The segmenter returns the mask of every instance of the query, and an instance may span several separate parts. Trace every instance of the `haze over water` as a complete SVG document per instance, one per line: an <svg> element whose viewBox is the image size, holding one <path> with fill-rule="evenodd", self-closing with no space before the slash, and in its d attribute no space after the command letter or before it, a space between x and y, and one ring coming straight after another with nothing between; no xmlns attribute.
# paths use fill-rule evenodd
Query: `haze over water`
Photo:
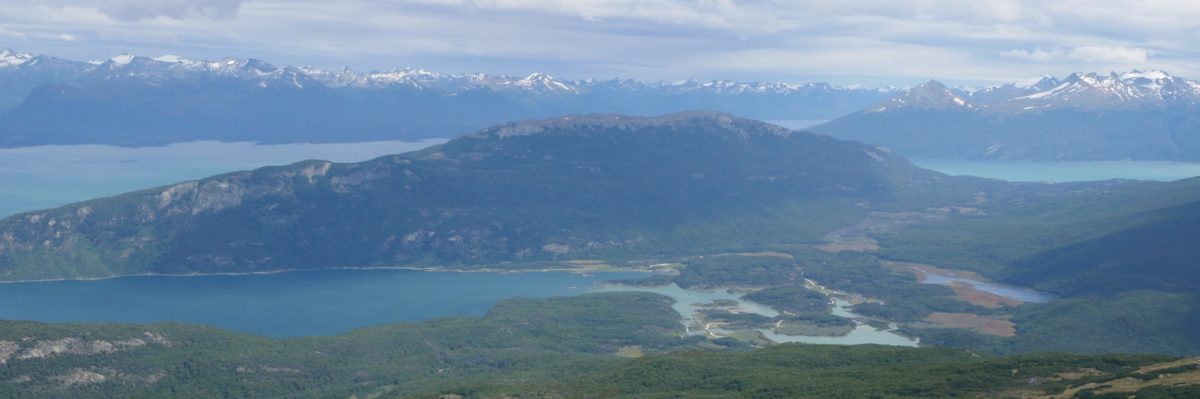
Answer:
<svg viewBox="0 0 1200 399"><path fill-rule="evenodd" d="M1155 181L1171 181L1200 176L1200 163L1153 161L1097 161L1073 162L1009 161L977 161L950 159L910 158L913 163L920 167L934 170L951 175L962 175L984 177L1011 181L1030 182L1050 182L1057 183L1077 181L1095 181L1113 179L1148 180Z"/></svg>
<svg viewBox="0 0 1200 399"><path fill-rule="evenodd" d="M444 139L430 139L416 142L394 141L351 143L259 145L247 142L230 143L210 141L173 144L165 146L132 148L101 145L59 145L0 149L0 217L22 212L48 208L75 202L206 177L218 174L273 165L282 165L310 159L319 159L337 162L359 162L385 155L407 152L442 143Z"/></svg>

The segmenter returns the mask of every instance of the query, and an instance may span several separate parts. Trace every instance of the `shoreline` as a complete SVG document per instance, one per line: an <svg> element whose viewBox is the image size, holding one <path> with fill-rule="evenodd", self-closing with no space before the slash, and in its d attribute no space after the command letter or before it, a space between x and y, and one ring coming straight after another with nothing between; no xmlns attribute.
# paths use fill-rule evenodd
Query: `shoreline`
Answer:
<svg viewBox="0 0 1200 399"><path fill-rule="evenodd" d="M548 272L564 272L581 274L594 273L621 272L653 272L648 268L639 268L635 267L603 269L569 268L513 269L479 268L470 269L404 266L373 266L371 267L347 267L304 269L286 269L266 271L248 272L199 273L179 274L147 273L115 275L110 276L21 280L6 280L0 281L0 285L9 284L40 283L82 281L99 281L123 278L142 277L167 277L178 278L201 277L270 275L288 273L322 271L380 270L405 270L421 272L460 273L525 273Z"/></svg>

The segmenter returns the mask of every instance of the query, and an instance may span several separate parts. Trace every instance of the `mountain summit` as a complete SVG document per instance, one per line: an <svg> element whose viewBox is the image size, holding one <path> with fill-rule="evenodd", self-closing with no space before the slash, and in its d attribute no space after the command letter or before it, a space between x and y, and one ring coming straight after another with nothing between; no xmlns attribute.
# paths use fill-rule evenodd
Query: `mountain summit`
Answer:
<svg viewBox="0 0 1200 399"><path fill-rule="evenodd" d="M1183 79L1162 71L1133 70L1125 73L1075 73L1061 80L1049 76L976 90L948 90L935 82L920 85L878 106L816 126L812 130L840 137L884 145L909 156L952 158L1026 160L1159 160L1200 161L1200 82Z"/></svg>
<svg viewBox="0 0 1200 399"><path fill-rule="evenodd" d="M887 101L881 105L867 110L866 112L884 112L890 110L910 109L925 110L972 110L977 108L965 99L952 91L941 83L935 80L931 80L925 83L918 85Z"/></svg>

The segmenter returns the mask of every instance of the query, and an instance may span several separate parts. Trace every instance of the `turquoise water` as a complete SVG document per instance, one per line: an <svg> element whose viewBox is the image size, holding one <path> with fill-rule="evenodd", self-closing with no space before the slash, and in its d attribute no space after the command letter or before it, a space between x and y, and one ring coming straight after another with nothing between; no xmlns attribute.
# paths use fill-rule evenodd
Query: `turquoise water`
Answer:
<svg viewBox="0 0 1200 399"><path fill-rule="evenodd" d="M69 203L210 176L217 174L272 165L287 164L309 159L321 159L339 162L363 161L384 155L407 152L443 142L440 138L416 142L395 141L356 143L260 145L252 143L194 142L155 147L128 148L99 145L44 146L0 149L0 217L22 212L59 206Z"/></svg>
<svg viewBox="0 0 1200 399"><path fill-rule="evenodd" d="M438 273L401 270L342 270L286 273L263 275L182 277L127 277L104 280L0 284L0 319L58 322L143 322L175 321L206 324L244 332L277 337L329 335L377 324L452 316L480 316L501 299L513 297L545 297L583 293L599 280L642 277L640 273L612 273L589 277L566 273ZM194 142L157 147L129 148L95 145L52 146L0 149L0 216L50 207L228 172L313 159L352 162L425 148L445 140L430 140L419 142L259 145L248 143Z"/></svg>
<svg viewBox="0 0 1200 399"><path fill-rule="evenodd" d="M732 301L738 304L730 310L736 313L751 313L774 318L780 313L768 306L744 299L743 295L731 292L726 289L684 289L675 284L660 286L635 286L615 284L601 286L601 291L629 291L650 292L672 297L675 301L673 308L679 313L688 335L724 336L733 333L718 326L704 325L700 312L706 304L719 300ZM838 336L810 336L778 334L769 329L760 329L756 330L769 340L778 343L802 343L840 345L850 345L871 344L914 347L918 346L919 341L894 333L895 325L885 329L877 329L859 320L864 318L850 311L852 305L844 300L833 298L834 306L830 314L854 320L856 327L846 335Z"/></svg>
<svg viewBox="0 0 1200 399"><path fill-rule="evenodd" d="M604 280L642 278L648 274L633 272L602 273L588 276L564 272L484 273L425 272L409 270L332 270L296 272L261 275L170 277L159 276L114 278L105 280L40 282L0 284L0 319L57 322L121 322L136 323L175 321L204 324L271 337L331 335L362 327L400 321L411 321L453 316L480 316L502 299L514 297L545 297L581 294Z"/></svg>
<svg viewBox="0 0 1200 399"><path fill-rule="evenodd" d="M975 161L948 159L911 158L912 162L921 167L952 175L966 175L1025 182L1053 182L1092 181L1114 179L1126 179L1164 181L1171 181L1200 176L1200 163L1145 161L1048 162L1016 161Z"/></svg>

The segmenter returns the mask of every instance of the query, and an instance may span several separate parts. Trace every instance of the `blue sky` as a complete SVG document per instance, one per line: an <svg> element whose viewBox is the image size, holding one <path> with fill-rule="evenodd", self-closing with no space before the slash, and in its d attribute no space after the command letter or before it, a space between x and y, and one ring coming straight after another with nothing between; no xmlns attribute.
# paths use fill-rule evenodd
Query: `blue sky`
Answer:
<svg viewBox="0 0 1200 399"><path fill-rule="evenodd" d="M538 70L569 78L620 76L644 80L723 79L903 86L933 78L956 84L981 84L1019 80L1042 74L1061 76L1078 70L1103 72L1155 67L1189 78L1200 78L1200 1L1070 0L906 1L710 0L425 0L403 1L363 0L314 1L294 0L5 0L0 6L0 47L77 59L103 59L124 52L149 56L175 54L191 58L256 57L276 63L334 68L346 66L361 70L415 67L454 73L482 72L521 75Z"/></svg>

